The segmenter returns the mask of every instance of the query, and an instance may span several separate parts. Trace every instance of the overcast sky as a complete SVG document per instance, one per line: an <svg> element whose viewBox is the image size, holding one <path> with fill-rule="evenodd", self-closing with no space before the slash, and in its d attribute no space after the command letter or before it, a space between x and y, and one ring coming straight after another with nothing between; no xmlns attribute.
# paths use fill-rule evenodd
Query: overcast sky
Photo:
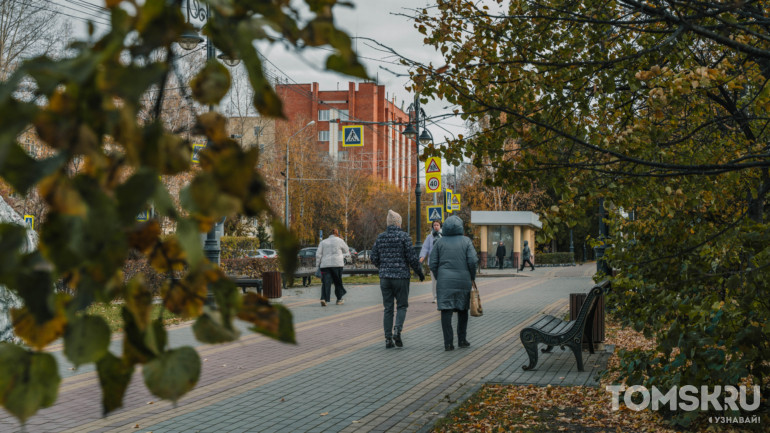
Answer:
<svg viewBox="0 0 770 433"><path fill-rule="evenodd" d="M427 0L348 0L355 4L355 8L335 7L336 24L352 37L369 38L393 49L406 57L440 66L442 62L441 56L430 47L423 45L422 38L409 19L398 14L413 15L413 10L434 3ZM279 44L264 44L257 47L269 61L266 65L270 74L292 82L300 83L319 82L322 90L346 89L348 81L362 81L358 79L323 71L323 66L329 50L309 48L297 53L288 51ZM403 100L405 110L413 100L414 96L403 88L408 84L407 69L399 64L397 58L363 39L355 39L357 51L371 78L385 86L389 97L395 95L398 107ZM97 28L107 28L101 24L110 20L105 14L103 0L51 0L58 6L63 18L73 22L77 34L83 34L87 17L97 21ZM437 124L427 125L437 144L443 143L445 137L466 132L464 122L458 116L438 119ZM445 101L432 101L422 107L430 117L453 112ZM295 5L305 4L295 1Z"/></svg>

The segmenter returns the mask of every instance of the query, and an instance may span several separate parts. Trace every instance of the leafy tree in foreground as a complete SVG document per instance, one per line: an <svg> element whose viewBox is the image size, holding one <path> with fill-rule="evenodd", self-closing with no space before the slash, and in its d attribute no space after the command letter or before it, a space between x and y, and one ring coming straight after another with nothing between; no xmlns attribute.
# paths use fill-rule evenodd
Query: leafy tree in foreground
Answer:
<svg viewBox="0 0 770 433"><path fill-rule="evenodd" d="M686 385L736 385L745 381L761 386L767 396L770 352L770 306L767 283L770 279L770 230L767 199L770 192L770 116L770 10L766 2L591 0L518 0L481 3L467 0L439 0L437 7L417 12L416 27L444 58L446 65L423 65L413 61L413 87L425 97L441 97L460 106L466 119L488 125L476 134L431 150L453 162L469 156L476 165L491 164L496 170L495 183L526 190L532 177L562 200L545 211L547 223L543 236L552 236L557 226L603 201L612 230L607 258L616 270L610 302L622 322L657 338L657 350L621 353L625 382L663 388ZM693 413L678 413L676 422L691 423ZM633 218L622 217L633 210Z"/></svg>
<svg viewBox="0 0 770 433"><path fill-rule="evenodd" d="M165 308L196 321L193 329L198 340L208 343L228 342L239 337L233 321L236 317L252 323L254 330L289 343L295 339L290 312L252 293L243 298L221 270L204 259L198 235L224 216L238 213L248 216L273 215L265 201L265 184L256 169L257 149L244 150L226 134L224 117L212 112L197 117L198 128L211 142L202 155L201 168L180 195L183 212L178 212L160 178L190 171L191 144L165 129L158 113L163 105L163 91L156 92L155 114L141 123L136 116L149 89L162 89L175 68L172 46L182 32L190 29L181 15L181 1L156 0L134 1L107 0L112 27L104 36L74 43L70 58L56 60L43 56L22 63L0 88L0 177L22 194L36 187L50 209L41 231L39 249L30 253L19 252L25 237L24 227L0 224L0 283L17 293L25 305L12 313L15 333L32 349L0 342L0 404L22 421L55 402L60 381L55 358L41 349L56 339L63 338L65 355L76 365L96 362L103 398L104 413L119 408L136 364L141 364L146 387L158 397L176 400L196 385L200 372L200 359L191 347L170 348L160 317L150 317L151 295L140 276L123 285L120 271L131 247L143 252L157 271L177 274L179 278L168 281L162 292ZM254 94L254 106L264 115L281 116L281 104L268 83L253 44L258 39L273 40L273 34L296 46L331 45L334 49L327 62L327 68L359 76L366 75L351 48L349 37L334 27L331 10L337 1L305 1L315 18L303 23L287 1L243 1L209 1L213 12L203 30L220 50L245 62ZM191 83L192 97L201 104L216 104L227 93L231 80L225 66L210 60ZM119 296L125 300L123 353L120 357L107 351L111 332L103 319L83 313L93 302L107 302ZM16 139L29 124L56 153L40 161L27 156ZM152 203L160 215L176 220L176 235L162 238L157 220L137 224L134 217ZM285 270L293 270L295 240L277 218L273 223ZM62 278L76 295L54 292L54 282ZM203 307L208 292L212 292L218 307L216 311ZM73 174L66 168L72 160L83 161L82 169Z"/></svg>

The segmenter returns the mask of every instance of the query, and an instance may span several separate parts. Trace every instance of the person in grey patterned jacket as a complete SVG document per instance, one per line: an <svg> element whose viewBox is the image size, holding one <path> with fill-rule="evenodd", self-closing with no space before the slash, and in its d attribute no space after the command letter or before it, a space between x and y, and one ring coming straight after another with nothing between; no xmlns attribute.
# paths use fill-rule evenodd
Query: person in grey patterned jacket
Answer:
<svg viewBox="0 0 770 433"><path fill-rule="evenodd" d="M387 227L386 231L378 235L371 253L371 261L379 270L380 283L383 300L384 312L383 322L386 344L386 348L403 347L401 333L408 306L409 286L411 277L409 267L413 269L422 282L425 278L417 256L413 250L410 236L401 229L402 217L397 213L389 209L387 217ZM394 300L397 307L394 327Z"/></svg>

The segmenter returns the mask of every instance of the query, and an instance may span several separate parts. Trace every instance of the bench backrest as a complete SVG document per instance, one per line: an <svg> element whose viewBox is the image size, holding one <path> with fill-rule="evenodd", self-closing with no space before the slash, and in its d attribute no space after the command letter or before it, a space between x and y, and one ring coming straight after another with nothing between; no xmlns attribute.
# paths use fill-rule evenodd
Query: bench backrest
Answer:
<svg viewBox="0 0 770 433"><path fill-rule="evenodd" d="M609 280L604 280L591 288L576 317L574 321L582 328L584 328L586 323L593 320L593 313L599 299L609 285Z"/></svg>

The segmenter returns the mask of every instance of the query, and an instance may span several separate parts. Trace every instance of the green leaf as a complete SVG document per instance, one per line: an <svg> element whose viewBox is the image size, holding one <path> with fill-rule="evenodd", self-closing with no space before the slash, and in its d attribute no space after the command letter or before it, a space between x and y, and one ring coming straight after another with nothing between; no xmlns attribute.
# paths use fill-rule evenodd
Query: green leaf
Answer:
<svg viewBox="0 0 770 433"><path fill-rule="evenodd" d="M186 258L189 264L190 268L197 268L205 257L201 245L200 233L198 230L198 223L186 218L178 220L176 233L179 243L186 253Z"/></svg>
<svg viewBox="0 0 770 433"><path fill-rule="evenodd" d="M227 94L230 86L230 75L226 67L212 58L190 83L192 93L196 100L202 103L211 105L218 104L221 99Z"/></svg>
<svg viewBox="0 0 770 433"><path fill-rule="evenodd" d="M283 342L296 344L292 315L288 309L282 305L272 304L264 297L255 293L249 292L243 298L243 304L238 314L238 318L253 324L252 331L265 335Z"/></svg>
<svg viewBox="0 0 770 433"><path fill-rule="evenodd" d="M17 144L8 147L4 162L0 166L0 175L14 187L17 192L24 194L32 187L45 177L53 173L58 169L66 162L66 158L63 153L58 154L49 158L38 160L31 157Z"/></svg>
<svg viewBox="0 0 770 433"><path fill-rule="evenodd" d="M15 416L23 423L40 409L51 406L56 400L61 379L59 375L55 358L50 354L27 351L15 345L7 343L0 343L0 376L0 402L6 410Z"/></svg>
<svg viewBox="0 0 770 433"><path fill-rule="evenodd" d="M97 361L107 353L110 340L110 329L108 325L102 317L85 315L70 322L67 326L64 335L64 353L67 357L76 367L83 364Z"/></svg>
<svg viewBox="0 0 770 433"><path fill-rule="evenodd" d="M133 365L123 360L109 352L97 362L97 369L102 392L102 400L103 416L114 410L123 406L123 397L133 375Z"/></svg>
<svg viewBox="0 0 770 433"><path fill-rule="evenodd" d="M193 327L194 334L197 340L209 344L214 344L230 342L238 339L239 333L238 329L229 329L223 324L221 316L219 312L213 311L205 313L198 317Z"/></svg>
<svg viewBox="0 0 770 433"><path fill-rule="evenodd" d="M197 352L192 347L183 347L165 352L155 359L143 366L143 375L146 386L154 395L164 399L169 399L175 402L182 396L194 387L199 378L201 365Z"/></svg>
<svg viewBox="0 0 770 433"><path fill-rule="evenodd" d="M141 169L125 182L116 188L116 195L118 202L118 215L122 224L128 224L135 220L137 214L148 208L148 201L155 191L158 180L158 174L154 170L146 169Z"/></svg>

